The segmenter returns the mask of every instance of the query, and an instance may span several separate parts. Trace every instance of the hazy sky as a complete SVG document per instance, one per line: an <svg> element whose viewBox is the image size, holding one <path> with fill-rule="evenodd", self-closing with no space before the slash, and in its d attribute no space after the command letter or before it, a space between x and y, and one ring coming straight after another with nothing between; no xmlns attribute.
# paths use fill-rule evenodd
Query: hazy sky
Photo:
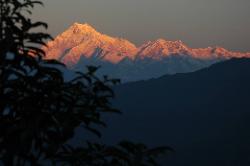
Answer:
<svg viewBox="0 0 250 166"><path fill-rule="evenodd" d="M46 21L50 25L49 32L54 36L68 28L72 23L77 22L83 23L86 22L93 26L99 31L108 35L126 38L138 46L145 41L152 40L159 38L164 38L170 40L181 40L191 47L223 46L228 49L242 51L250 51L250 0L44 0L45 8L36 7L34 15L35 19Z"/></svg>

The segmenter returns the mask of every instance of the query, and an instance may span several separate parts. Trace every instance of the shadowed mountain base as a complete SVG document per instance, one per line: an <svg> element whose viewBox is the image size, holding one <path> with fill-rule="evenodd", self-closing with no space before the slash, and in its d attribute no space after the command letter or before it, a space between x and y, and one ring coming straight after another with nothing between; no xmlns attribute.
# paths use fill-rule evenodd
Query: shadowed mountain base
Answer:
<svg viewBox="0 0 250 166"><path fill-rule="evenodd" d="M157 79L126 84L115 87L117 96L114 104L124 112L123 116L108 117L109 127L104 134L104 139L108 142L115 142L121 138L128 138L148 143L154 145L168 145L174 148L176 152L163 161L163 165L178 166L242 166L250 165L250 134L249 130L250 126L250 59L234 59L217 64L205 69L196 72L185 74L178 74L171 76L167 75Z"/></svg>

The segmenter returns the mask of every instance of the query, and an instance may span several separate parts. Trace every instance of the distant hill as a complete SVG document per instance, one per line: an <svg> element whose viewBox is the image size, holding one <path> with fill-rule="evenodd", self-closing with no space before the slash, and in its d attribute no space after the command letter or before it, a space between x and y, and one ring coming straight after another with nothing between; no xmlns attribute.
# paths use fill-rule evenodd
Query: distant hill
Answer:
<svg viewBox="0 0 250 166"><path fill-rule="evenodd" d="M125 84L115 87L115 91L117 95L114 105L123 111L123 116L107 116L109 128L104 133L104 139L108 142L112 143L123 138L126 138L148 143L152 145L168 145L174 148L176 152L170 155L167 159L163 160L163 165L176 166L245 166L250 165L250 59L232 59L192 73L169 75L156 79Z"/></svg>
<svg viewBox="0 0 250 166"><path fill-rule="evenodd" d="M250 57L250 53L232 52L220 47L213 47L194 49L189 47L181 41L170 41L163 39L158 39L154 41L150 41L145 43L139 47L137 47L132 43L125 39L111 37L96 31L93 27L88 24L75 23L64 32L56 37L55 40L48 43L48 47L44 48L48 59L57 59L67 64L70 68L82 70L84 69L85 65L100 65L102 68L100 75L105 74L112 75L110 76L120 78L126 82L129 81L135 81L145 79L156 78L165 74L173 74L194 71L208 66L216 62L232 58Z"/></svg>

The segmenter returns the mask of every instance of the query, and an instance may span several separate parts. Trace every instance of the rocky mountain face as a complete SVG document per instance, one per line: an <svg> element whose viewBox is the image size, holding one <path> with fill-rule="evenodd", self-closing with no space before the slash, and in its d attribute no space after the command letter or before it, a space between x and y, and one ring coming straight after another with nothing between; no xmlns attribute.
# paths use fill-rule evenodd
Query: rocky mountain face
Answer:
<svg viewBox="0 0 250 166"><path fill-rule="evenodd" d="M136 54L137 50L136 46L128 41L124 39L113 38L98 32L88 24L82 24L76 23L67 30L60 35L55 38L55 40L48 43L48 48L44 50L46 50L48 58L58 59L68 65L72 66L78 63L81 57L91 58L93 57L102 59L103 61L107 61L114 64L119 62L126 57L131 58Z"/></svg>
<svg viewBox="0 0 250 166"><path fill-rule="evenodd" d="M71 68L79 70L83 70L86 65L94 65L103 66L99 73L100 74L107 74L113 77L120 78L125 81L134 81L142 79L148 79L154 77L158 77L164 74L170 74L193 71L210 65L216 62L232 58L250 57L250 53L232 52L220 47L212 47L195 49L190 48L181 41L169 41L162 39L147 42L138 48L132 43L127 40L119 38L114 38L101 33L95 30L92 26L86 24L74 23L71 27L61 34L56 37L55 40L48 42L48 47L44 48L48 59L56 59L61 61Z"/></svg>

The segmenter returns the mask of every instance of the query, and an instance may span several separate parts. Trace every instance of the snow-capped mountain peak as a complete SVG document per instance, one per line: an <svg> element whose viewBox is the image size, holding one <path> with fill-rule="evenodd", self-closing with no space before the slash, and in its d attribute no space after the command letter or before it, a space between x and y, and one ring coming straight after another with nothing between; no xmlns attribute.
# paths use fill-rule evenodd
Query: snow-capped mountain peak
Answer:
<svg viewBox="0 0 250 166"><path fill-rule="evenodd" d="M87 23L81 24L77 22L76 22L69 28L75 33L81 32L86 33L90 33L97 32L92 26Z"/></svg>
<svg viewBox="0 0 250 166"><path fill-rule="evenodd" d="M169 41L162 39L158 39L158 40L146 43L147 44L144 44L139 48L138 57L143 59L144 58L151 58L156 60L160 60L165 57L173 55L182 54L182 55L187 54L189 54L189 48L181 41L180 40L176 41Z"/></svg>
<svg viewBox="0 0 250 166"><path fill-rule="evenodd" d="M137 53L137 49L135 45L124 39L118 38L114 38L101 33L97 31L91 26L88 24L84 24L74 23L71 27L60 35L56 37L54 41L49 42L47 48L44 48L46 52L48 58L58 59L67 64L71 66L77 64L81 57L89 58L93 56L97 57L103 60L108 61L113 63L117 63L126 57L133 59L134 55Z"/></svg>
<svg viewBox="0 0 250 166"><path fill-rule="evenodd" d="M250 53L242 53L229 51L221 47L191 48L179 40L175 41L166 40L161 38L153 41L146 42L139 47L137 47L132 43L125 39L113 37L100 33L90 25L86 23L83 24L75 23L66 30L66 31L56 37L55 40L49 42L48 47L43 48L46 53L48 59L56 59L63 62L68 66L75 69L82 70L84 69L86 65L102 65L101 74L107 74L115 78L120 78L126 81L133 81L152 78L155 77L159 77L165 74L170 74L188 72L197 70L222 60L233 58L250 57Z"/></svg>
<svg viewBox="0 0 250 166"><path fill-rule="evenodd" d="M234 57L250 57L250 53L246 53L232 52L225 49L221 47L214 47L202 48L194 49L190 48L181 41L169 41L161 38L154 41L150 41L137 48L134 44L125 39L117 38L106 35L99 32L94 28L90 25L86 23L82 24L78 23L74 23L71 27L61 34L55 38L55 40L48 43L48 47L44 49L47 54L47 58L52 59L58 59L70 66L73 66L78 63L81 57L88 58L94 57L97 59L115 64L120 63L123 59L127 58L131 60L137 59L143 59L148 58L154 60L162 60L162 59L174 56L187 56L191 58L200 59L210 59L219 58L226 59Z"/></svg>

